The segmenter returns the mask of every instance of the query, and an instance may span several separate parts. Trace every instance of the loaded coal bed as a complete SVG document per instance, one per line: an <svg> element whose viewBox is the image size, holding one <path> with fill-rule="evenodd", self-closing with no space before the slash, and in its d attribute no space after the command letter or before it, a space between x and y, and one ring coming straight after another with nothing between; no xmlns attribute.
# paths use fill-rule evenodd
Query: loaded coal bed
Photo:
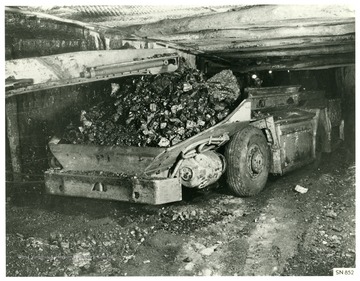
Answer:
<svg viewBox="0 0 360 281"><path fill-rule="evenodd" d="M98 104L88 109L84 109L79 112L79 119L72 122L67 126L63 135L62 142L74 144L114 145L148 147L167 147L172 146L205 130L221 121L238 105L240 98L240 89L236 78L231 70L223 70L207 80L201 71L192 68L183 63L179 69L172 73L164 73L157 75L150 75L127 77L115 82L110 81L111 91L102 93L103 100Z"/></svg>

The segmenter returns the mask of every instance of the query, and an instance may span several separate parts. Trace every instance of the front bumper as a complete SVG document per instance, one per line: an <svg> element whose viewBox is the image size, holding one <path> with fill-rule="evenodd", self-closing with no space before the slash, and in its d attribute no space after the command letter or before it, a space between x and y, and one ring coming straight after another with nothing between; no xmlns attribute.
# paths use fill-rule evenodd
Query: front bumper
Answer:
<svg viewBox="0 0 360 281"><path fill-rule="evenodd" d="M48 170L44 174L46 191L48 194L68 196L113 200L158 205L182 200L182 190L179 178L146 178L115 176L102 176L97 174L91 175L79 172L59 170Z"/></svg>

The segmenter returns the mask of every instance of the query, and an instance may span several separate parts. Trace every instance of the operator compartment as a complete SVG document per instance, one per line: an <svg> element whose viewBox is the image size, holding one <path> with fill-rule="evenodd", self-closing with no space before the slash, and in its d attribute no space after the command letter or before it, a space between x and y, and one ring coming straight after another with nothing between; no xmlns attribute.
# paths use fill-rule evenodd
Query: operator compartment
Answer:
<svg viewBox="0 0 360 281"><path fill-rule="evenodd" d="M305 111L298 109L293 109L288 111L279 111L273 112L274 120L278 136L279 145L281 149L281 164L283 173L307 164L313 161L313 139L314 131L313 120L315 113Z"/></svg>
<svg viewBox="0 0 360 281"><path fill-rule="evenodd" d="M307 97L304 93L300 91L301 86L296 85L292 86L283 86L260 88L249 88L245 89L252 103L252 116L256 119L266 118L270 121L261 126L271 128L272 140L272 153L273 159L270 171L275 174L283 174L296 168L307 164L314 161L314 137L316 133L316 111L308 110L300 105Z"/></svg>

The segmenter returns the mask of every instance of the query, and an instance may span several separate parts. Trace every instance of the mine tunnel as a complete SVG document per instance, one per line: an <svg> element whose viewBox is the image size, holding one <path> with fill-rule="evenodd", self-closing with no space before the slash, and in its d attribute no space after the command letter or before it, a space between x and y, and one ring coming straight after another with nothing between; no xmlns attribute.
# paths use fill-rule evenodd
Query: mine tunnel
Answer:
<svg viewBox="0 0 360 281"><path fill-rule="evenodd" d="M349 155L355 155L355 34L350 10L344 8L338 9L332 19L325 18L328 12L334 10L336 6L324 6L303 16L300 11L289 17L282 6L255 6L251 8L237 8L228 12L229 18L214 29L222 13L211 13L206 15L206 11L183 10L190 14L190 23L184 23L182 19L164 19L158 23L147 24L146 19L139 18L141 28L135 30L132 25L131 18L127 24L115 22L119 27L108 29L101 27L93 28L93 19L101 15L103 19L116 20L115 16L108 10L94 10L78 5L73 11L65 11L63 17L61 8L50 10L50 14L42 13L40 8L7 7L5 15L5 61L39 57L74 52L104 50L149 49L165 46L179 52L195 67L202 71L207 78L224 69L231 69L236 77L241 90L241 100L246 98L245 87L268 87L292 85L300 85L302 90L315 90L324 91L326 99L338 98L341 102L341 110L344 121L345 141L349 150ZM27 181L42 181L42 174L48 167L49 152L47 146L51 136L61 135L67 125L78 118L81 111L99 103L110 90L111 83L122 83L124 77L111 80L80 84L33 91L22 94L7 94L6 99L7 132L6 137L6 172L8 183ZM240 22L242 29L229 30L229 34L223 33L227 26L240 15L246 15ZM267 22L271 23L282 35L277 35L260 28L264 24L261 15L267 14ZM303 21L304 30L298 33L292 21ZM276 11L285 22L282 26L273 15ZM144 38L144 41L129 39L132 33ZM201 22L211 22L205 31L200 30ZM171 28L179 30L179 35L171 33ZM191 15L202 12L203 16L199 18ZM251 30L254 26L259 28L256 32ZM330 25L335 27L331 33Z"/></svg>
<svg viewBox="0 0 360 281"><path fill-rule="evenodd" d="M6 233L6 276L137 276L142 275L229 276L332 275L353 275L355 263L355 8L349 5L244 5L196 6L59 5L55 6L5 6L5 39Z"/></svg>

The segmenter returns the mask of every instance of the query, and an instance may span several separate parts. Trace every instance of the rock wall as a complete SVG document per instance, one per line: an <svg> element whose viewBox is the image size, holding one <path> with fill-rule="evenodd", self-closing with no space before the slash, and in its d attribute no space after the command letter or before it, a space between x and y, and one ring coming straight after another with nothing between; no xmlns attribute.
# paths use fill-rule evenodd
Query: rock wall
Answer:
<svg viewBox="0 0 360 281"><path fill-rule="evenodd" d="M99 45L97 41L98 39L91 31L83 27L76 25L38 17L15 12L5 12L5 59L16 59L20 58L40 56L56 54L67 52L101 49L101 44Z"/></svg>
<svg viewBox="0 0 360 281"><path fill-rule="evenodd" d="M110 84L105 82L97 82L88 84L65 87L35 92L13 97L6 100L6 104L7 110L6 114L7 120L7 130L10 122L15 120L17 124L17 132L11 131L7 131L8 136L16 136L18 143L18 152L22 176L22 180L41 180L43 172L48 168L48 155L47 144L51 137L55 135L61 135L65 128L71 121L79 118L79 113L81 109L88 108L100 101L102 97L97 93L102 93L106 91L111 91ZM7 155L7 162L6 170L8 175L12 175L13 171L11 163L11 150L8 146ZM16 106L9 106L11 103Z"/></svg>
<svg viewBox="0 0 360 281"><path fill-rule="evenodd" d="M349 146L350 151L355 155L355 131L356 127L355 122L355 109L356 105L355 100L355 65L346 67L338 68L335 73L336 79L337 89L342 98L343 104L342 102L342 107L344 115L345 125L344 132L345 130L345 139Z"/></svg>

